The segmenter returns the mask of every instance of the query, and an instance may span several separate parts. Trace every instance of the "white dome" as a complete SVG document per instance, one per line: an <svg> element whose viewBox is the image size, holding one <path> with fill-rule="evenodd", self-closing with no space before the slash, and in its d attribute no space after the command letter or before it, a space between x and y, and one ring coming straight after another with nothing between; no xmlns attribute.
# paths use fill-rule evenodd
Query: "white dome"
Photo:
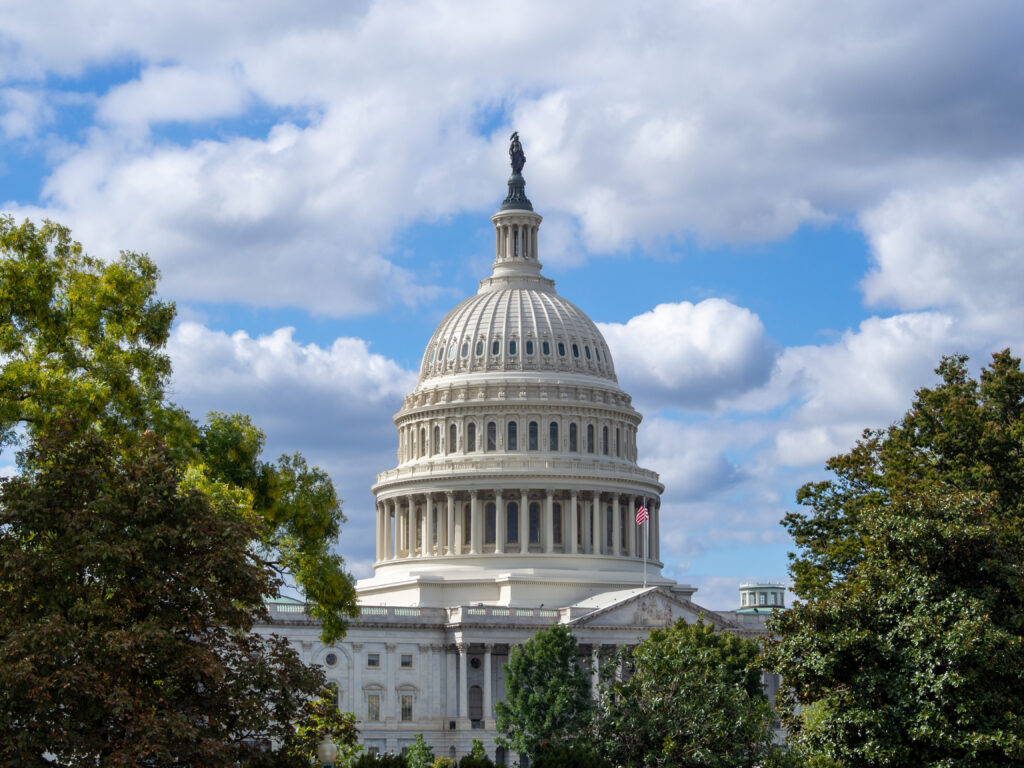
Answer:
<svg viewBox="0 0 1024 768"><path fill-rule="evenodd" d="M613 363L606 343L597 327L580 309L547 286L513 287L519 281L505 281L497 286L491 279L478 294L468 298L455 307L440 324L427 346L420 369L420 382L437 377L470 372L511 371L527 371L589 374L616 382Z"/></svg>

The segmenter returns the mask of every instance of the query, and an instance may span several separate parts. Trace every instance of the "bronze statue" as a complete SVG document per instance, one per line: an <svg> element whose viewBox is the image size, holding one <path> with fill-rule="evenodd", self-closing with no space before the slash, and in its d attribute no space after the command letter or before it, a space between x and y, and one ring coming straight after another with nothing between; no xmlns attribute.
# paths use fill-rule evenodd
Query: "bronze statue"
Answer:
<svg viewBox="0 0 1024 768"><path fill-rule="evenodd" d="M511 136L511 142L509 150L509 155L511 160L512 170L514 174L520 174L525 164L526 157L519 139L517 130Z"/></svg>

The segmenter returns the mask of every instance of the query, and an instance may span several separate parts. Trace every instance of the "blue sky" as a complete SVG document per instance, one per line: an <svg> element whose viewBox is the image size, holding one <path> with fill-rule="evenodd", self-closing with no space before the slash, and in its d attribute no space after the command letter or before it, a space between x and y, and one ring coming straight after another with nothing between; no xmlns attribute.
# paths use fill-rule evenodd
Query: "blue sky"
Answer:
<svg viewBox="0 0 1024 768"><path fill-rule="evenodd" d="M826 458L850 447L863 428L885 426L904 412L943 354L966 352L979 366L997 348L1022 348L1024 277L1024 67L1014 32L1024 26L1024 9L1012 2L653 2L634 7L612 2L485 4L466 2L308 3L285 10L271 2L108 5L0 0L0 209L19 218L53 218L70 226L91 254L107 257L125 249L149 253L163 270L162 294L178 303L172 397L199 416L210 410L247 411L267 430L269 453L300 450L333 474L349 518L338 546L358 576L371 572L372 477L395 463L394 413L410 387L432 328L489 270L494 242L489 218L506 192L508 134L518 129L527 154L527 191L542 216L541 259L560 291L598 321L613 351L620 382L645 416L640 437L641 462L664 480L666 573L698 587L697 602L721 609L736 603L736 583L748 577L785 579L789 541L778 523L802 483L822 477Z"/></svg>

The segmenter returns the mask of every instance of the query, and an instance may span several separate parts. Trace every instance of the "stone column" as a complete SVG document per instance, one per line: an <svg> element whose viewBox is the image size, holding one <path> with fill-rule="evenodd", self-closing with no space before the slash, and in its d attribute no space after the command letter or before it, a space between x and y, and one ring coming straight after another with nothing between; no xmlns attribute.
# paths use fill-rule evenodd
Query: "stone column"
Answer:
<svg viewBox="0 0 1024 768"><path fill-rule="evenodd" d="M477 491L471 491L471 545L470 554L476 555L482 552L482 533L483 526L482 521L481 506L479 502L479 496Z"/></svg>
<svg viewBox="0 0 1024 768"><path fill-rule="evenodd" d="M605 537L604 525L603 525L600 496L600 492L595 491L593 495L592 505L593 513L592 523L593 545L592 554L602 554L605 549L604 543Z"/></svg>
<svg viewBox="0 0 1024 768"><path fill-rule="evenodd" d="M547 489L541 529L541 538L544 545L544 551L547 553L552 553L554 544L553 509L553 492Z"/></svg>
<svg viewBox="0 0 1024 768"><path fill-rule="evenodd" d="M455 718L459 716L458 707L458 701L456 672L457 660L457 653L453 653L451 645L444 648L445 666L445 687L446 697L444 711L447 718ZM443 727L447 729L448 725L444 722Z"/></svg>
<svg viewBox="0 0 1024 768"><path fill-rule="evenodd" d="M575 555L578 551L578 547L577 538L579 534L578 526L579 524L577 506L577 493L574 489L570 494L569 531L569 552Z"/></svg>
<svg viewBox="0 0 1024 768"><path fill-rule="evenodd" d="M493 645L488 643L484 645L484 680L483 703L483 710L482 714L485 722L493 717L492 688L492 655Z"/></svg>
<svg viewBox="0 0 1024 768"><path fill-rule="evenodd" d="M527 490L522 489L520 497L519 526L520 553L526 554L529 550L529 531L530 525L529 504Z"/></svg>
<svg viewBox="0 0 1024 768"><path fill-rule="evenodd" d="M635 515L638 508L636 497L628 497L632 505L629 511L629 515L627 520L629 532L627 539L628 556L631 558L637 558L636 546L637 542L637 527Z"/></svg>
<svg viewBox="0 0 1024 768"><path fill-rule="evenodd" d="M495 490L495 508L495 554L502 554L505 552L506 514L504 507L504 502L501 490Z"/></svg>
<svg viewBox="0 0 1024 768"><path fill-rule="evenodd" d="M446 544L446 554L451 555L456 552L455 545L456 538L455 537L456 532L455 519L455 502L453 492L447 492L447 507Z"/></svg>
<svg viewBox="0 0 1024 768"><path fill-rule="evenodd" d="M361 680L363 643L351 643L352 655L352 695L351 702L353 711L362 709L362 685Z"/></svg>
<svg viewBox="0 0 1024 768"><path fill-rule="evenodd" d="M426 502L424 508L423 530L422 535L423 541L421 551L421 556L428 557L432 556L433 526L433 519L434 507L432 495L428 492L426 495Z"/></svg>
<svg viewBox="0 0 1024 768"><path fill-rule="evenodd" d="M654 527L653 525L654 532L652 545L653 557L654 560L660 561L660 508L661 504L660 499L656 503L653 517Z"/></svg>
<svg viewBox="0 0 1024 768"><path fill-rule="evenodd" d="M613 497L613 505L612 509L613 519L613 554L620 557L622 546L622 519L620 503L620 497L617 492Z"/></svg>
<svg viewBox="0 0 1024 768"><path fill-rule="evenodd" d="M468 644L461 643L456 646L459 654L459 701L458 708L459 718L464 720L468 718Z"/></svg>
<svg viewBox="0 0 1024 768"><path fill-rule="evenodd" d="M403 535L405 547L405 557L412 557L415 543L415 510L413 497L411 495L406 498L406 506L404 523L403 528Z"/></svg>
<svg viewBox="0 0 1024 768"><path fill-rule="evenodd" d="M396 687L396 669L397 663L395 657L396 644L389 643L385 645L386 651L384 661L386 665L386 674L387 688L385 692L385 700L384 705L386 710L382 715L382 720L398 720L400 715L398 709L398 705Z"/></svg>
<svg viewBox="0 0 1024 768"><path fill-rule="evenodd" d="M392 535L391 530L392 522L391 522L393 506L393 502L385 500L384 505L385 510L384 517L384 530L383 534L384 538L384 559L394 559Z"/></svg>

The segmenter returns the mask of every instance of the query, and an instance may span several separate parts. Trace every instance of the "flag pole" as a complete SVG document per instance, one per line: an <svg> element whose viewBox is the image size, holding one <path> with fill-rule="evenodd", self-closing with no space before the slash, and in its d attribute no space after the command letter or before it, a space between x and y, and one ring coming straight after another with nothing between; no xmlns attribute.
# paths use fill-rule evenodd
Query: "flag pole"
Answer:
<svg viewBox="0 0 1024 768"><path fill-rule="evenodd" d="M646 589L647 585L647 562L648 550L649 530L647 526L649 526L649 512L644 521L644 534L643 538L644 542L643 573L643 588ZM643 507L646 508L646 498L644 495L643 502Z"/></svg>

